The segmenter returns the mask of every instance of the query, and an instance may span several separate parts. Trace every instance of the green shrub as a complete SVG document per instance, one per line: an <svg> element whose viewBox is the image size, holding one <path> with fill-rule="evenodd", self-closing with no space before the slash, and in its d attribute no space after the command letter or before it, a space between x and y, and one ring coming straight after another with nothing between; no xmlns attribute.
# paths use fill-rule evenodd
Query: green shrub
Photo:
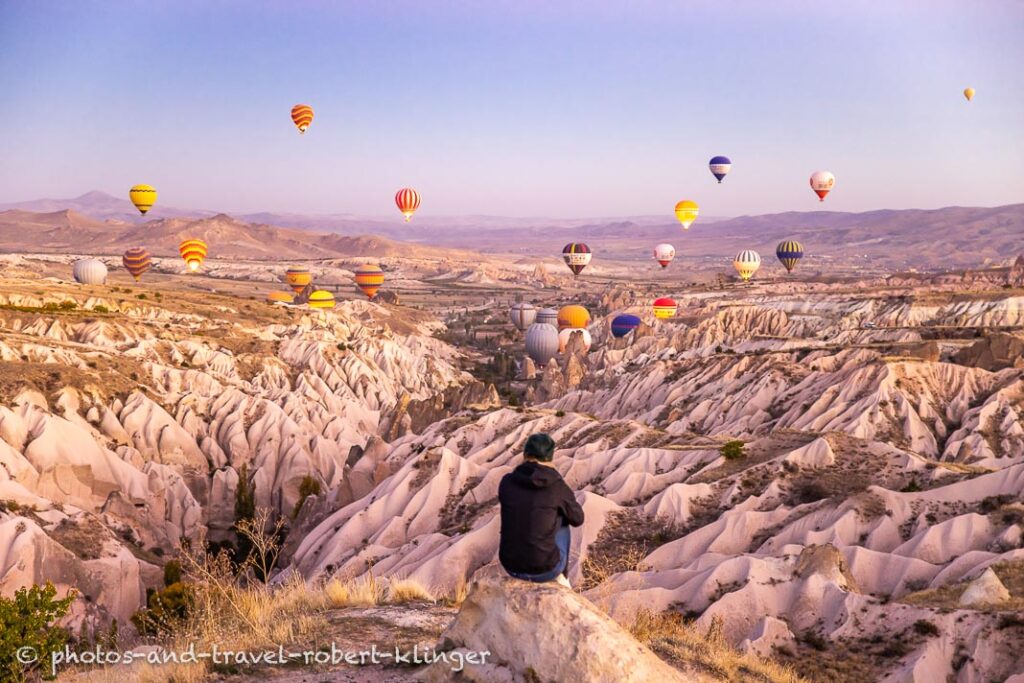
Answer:
<svg viewBox="0 0 1024 683"><path fill-rule="evenodd" d="M144 293L136 295L136 298L140 300L145 300L148 298L146 294Z"/></svg>
<svg viewBox="0 0 1024 683"><path fill-rule="evenodd" d="M746 456L744 441L736 440L732 440L724 444L720 449L720 454L727 460L734 460L742 458Z"/></svg>
<svg viewBox="0 0 1024 683"><path fill-rule="evenodd" d="M147 608L137 612L130 618L140 633L147 635L165 634L173 631L176 625L181 623L187 615L193 604L193 592L191 587L183 581L171 584L159 591L151 590L147 591Z"/></svg>
<svg viewBox="0 0 1024 683"><path fill-rule="evenodd" d="M66 615L75 597L75 591L70 591L63 599L56 599L56 588L48 581L44 586L34 585L30 588L21 588L16 591L13 598L0 597L0 680L18 682L26 680L26 675L39 668L39 663L50 661L52 653L63 648L68 639L67 630L53 625L56 621ZM37 661L26 666L19 662L17 655L19 648L32 647Z"/></svg>
<svg viewBox="0 0 1024 683"><path fill-rule="evenodd" d="M913 628L916 633L923 636L936 636L940 634L940 630L933 622L922 619L914 622Z"/></svg>
<svg viewBox="0 0 1024 683"><path fill-rule="evenodd" d="M109 313L109 309L105 305L99 304L101 305L95 305L92 309L93 312L104 314Z"/></svg>
<svg viewBox="0 0 1024 683"><path fill-rule="evenodd" d="M305 475L300 483L299 490L299 497L295 505L292 515L293 520L297 516L303 504L307 497L321 494L321 487L320 482L310 475Z"/></svg>
<svg viewBox="0 0 1024 683"><path fill-rule="evenodd" d="M164 566L163 578L165 587L181 582L182 578L182 568L180 562L176 560L169 560Z"/></svg>

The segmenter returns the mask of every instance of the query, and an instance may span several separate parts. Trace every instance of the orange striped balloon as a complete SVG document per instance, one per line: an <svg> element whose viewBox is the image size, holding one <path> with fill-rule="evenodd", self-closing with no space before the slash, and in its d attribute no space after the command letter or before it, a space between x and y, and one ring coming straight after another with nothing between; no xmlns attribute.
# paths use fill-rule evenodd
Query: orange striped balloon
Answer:
<svg viewBox="0 0 1024 683"><path fill-rule="evenodd" d="M414 189L406 187L399 190L396 194L395 201L400 211L405 217L405 221L409 222L412 216L420 206L421 199L419 193Z"/></svg>
<svg viewBox="0 0 1024 683"><path fill-rule="evenodd" d="M368 264L358 268L355 273L355 281L360 290L367 296L367 298L372 300L385 280L385 274L378 265Z"/></svg>
<svg viewBox="0 0 1024 683"><path fill-rule="evenodd" d="M313 109L309 106L304 104L296 104L291 111L291 118L301 134L304 134L312 122L314 115Z"/></svg>
<svg viewBox="0 0 1024 683"><path fill-rule="evenodd" d="M301 293L306 286L312 282L312 275L308 268L299 266L289 267L285 275L285 280L296 293Z"/></svg>
<svg viewBox="0 0 1024 683"><path fill-rule="evenodd" d="M208 248L206 243L200 239L186 239L179 244L179 252L191 272L196 272L202 264L208 253Z"/></svg>
<svg viewBox="0 0 1024 683"><path fill-rule="evenodd" d="M318 290L311 293L307 302L307 305L311 308L335 308L335 298L331 292L324 290Z"/></svg>
<svg viewBox="0 0 1024 683"><path fill-rule="evenodd" d="M152 267L152 260L148 251L142 247L134 247L127 250L124 254L122 259L122 263L124 267L133 277L135 281L139 281L142 275Z"/></svg>

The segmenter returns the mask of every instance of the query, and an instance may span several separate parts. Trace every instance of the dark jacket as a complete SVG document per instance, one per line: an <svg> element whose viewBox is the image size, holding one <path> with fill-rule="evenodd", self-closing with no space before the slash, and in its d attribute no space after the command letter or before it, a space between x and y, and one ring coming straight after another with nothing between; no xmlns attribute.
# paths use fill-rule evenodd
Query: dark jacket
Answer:
<svg viewBox="0 0 1024 683"><path fill-rule="evenodd" d="M571 490L554 467L526 461L501 479L498 494L501 516L499 560L507 570L515 573L538 574L550 571L559 565L560 555L555 543L555 533L560 525L580 526L584 520L584 513Z"/></svg>

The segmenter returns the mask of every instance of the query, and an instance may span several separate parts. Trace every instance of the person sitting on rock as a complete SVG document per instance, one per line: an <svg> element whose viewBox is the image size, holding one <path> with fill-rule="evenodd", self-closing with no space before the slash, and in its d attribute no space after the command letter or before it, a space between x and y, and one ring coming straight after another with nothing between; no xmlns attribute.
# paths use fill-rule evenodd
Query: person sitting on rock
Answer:
<svg viewBox="0 0 1024 683"><path fill-rule="evenodd" d="M501 517L499 559L502 566L513 577L538 583L556 580L564 585L568 585L567 574L570 543L570 526L580 526L584 520L584 511L577 502L572 491L552 464L555 447L555 441L547 434L537 433L527 439L524 449L524 462L502 478L498 493Z"/></svg>

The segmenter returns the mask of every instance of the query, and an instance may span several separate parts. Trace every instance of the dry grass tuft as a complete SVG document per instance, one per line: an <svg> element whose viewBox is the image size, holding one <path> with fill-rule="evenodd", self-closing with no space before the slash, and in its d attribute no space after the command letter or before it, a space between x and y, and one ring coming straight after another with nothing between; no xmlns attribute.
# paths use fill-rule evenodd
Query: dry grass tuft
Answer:
<svg viewBox="0 0 1024 683"><path fill-rule="evenodd" d="M723 635L720 621L714 620L710 628L705 631L700 630L685 622L680 614L673 612L654 613L649 611L640 611L629 628L631 634L665 660L683 670L691 670L695 667L724 681L739 683L806 683L803 679L787 667L771 660L763 660L753 655L743 654L732 648L726 641Z"/></svg>
<svg viewBox="0 0 1024 683"><path fill-rule="evenodd" d="M435 602L436 598L429 589L419 582L413 579L405 578L390 578L387 587L387 601L392 604L400 604L419 601Z"/></svg>

